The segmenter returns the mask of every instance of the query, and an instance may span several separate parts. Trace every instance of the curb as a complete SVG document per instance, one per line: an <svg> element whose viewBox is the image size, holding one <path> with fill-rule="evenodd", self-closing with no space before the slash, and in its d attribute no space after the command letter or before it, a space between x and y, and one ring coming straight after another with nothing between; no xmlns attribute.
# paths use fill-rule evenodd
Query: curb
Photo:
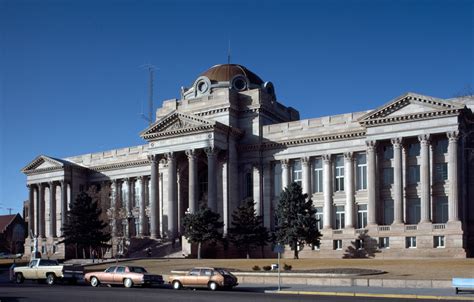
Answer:
<svg viewBox="0 0 474 302"><path fill-rule="evenodd" d="M367 293L343 292L329 292L307 291L284 291L266 290L265 293L267 294L302 295L328 296L335 296L358 297L368 297L404 299L411 299L434 300L450 300L473 301L474 297L443 296L426 295L406 294L389 294Z"/></svg>

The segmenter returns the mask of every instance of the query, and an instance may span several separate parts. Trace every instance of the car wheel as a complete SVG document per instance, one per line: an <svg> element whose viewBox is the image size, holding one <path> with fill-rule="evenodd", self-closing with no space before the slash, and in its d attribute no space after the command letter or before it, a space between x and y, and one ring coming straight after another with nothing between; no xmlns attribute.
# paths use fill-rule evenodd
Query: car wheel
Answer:
<svg viewBox="0 0 474 302"><path fill-rule="evenodd" d="M97 277L92 277L90 280L90 282L91 286L95 287L99 286L100 283Z"/></svg>
<svg viewBox="0 0 474 302"><path fill-rule="evenodd" d="M129 288L133 286L133 283L131 279L129 278L127 278L123 280L123 283L124 287Z"/></svg>
<svg viewBox="0 0 474 302"><path fill-rule="evenodd" d="M54 285L56 280L56 278L54 274L53 273L49 273L46 277L46 283L49 285Z"/></svg>
<svg viewBox="0 0 474 302"><path fill-rule="evenodd" d="M24 278L22 274L21 273L17 273L15 276L15 282L18 284L20 284L24 282Z"/></svg>
<svg viewBox="0 0 474 302"><path fill-rule="evenodd" d="M217 290L218 286L217 287L217 283L213 282L210 282L208 285L209 289L213 291Z"/></svg>
<svg viewBox="0 0 474 302"><path fill-rule="evenodd" d="M172 285L173 289L177 290L181 289L182 286L180 282L176 280L174 281L173 281Z"/></svg>

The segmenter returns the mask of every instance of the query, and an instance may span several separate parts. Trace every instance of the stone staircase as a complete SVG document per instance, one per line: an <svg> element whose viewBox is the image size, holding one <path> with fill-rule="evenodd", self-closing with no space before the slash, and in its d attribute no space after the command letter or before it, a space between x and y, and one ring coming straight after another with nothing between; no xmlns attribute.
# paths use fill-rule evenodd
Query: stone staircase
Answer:
<svg viewBox="0 0 474 302"><path fill-rule="evenodd" d="M158 257L162 257L183 258L181 245L177 241L174 245L168 241L162 241L161 239L139 238L132 238L128 247L127 251L126 258L135 258Z"/></svg>

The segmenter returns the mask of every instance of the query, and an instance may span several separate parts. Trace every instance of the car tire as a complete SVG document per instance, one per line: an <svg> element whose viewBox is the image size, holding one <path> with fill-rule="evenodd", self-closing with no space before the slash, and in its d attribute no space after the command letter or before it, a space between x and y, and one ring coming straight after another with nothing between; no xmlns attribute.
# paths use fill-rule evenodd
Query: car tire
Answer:
<svg viewBox="0 0 474 302"><path fill-rule="evenodd" d="M90 282L91 286L93 287L97 287L101 284L100 283L97 277L93 276L95 277L91 277Z"/></svg>
<svg viewBox="0 0 474 302"><path fill-rule="evenodd" d="M216 282L209 282L208 287L211 291L216 291L218 288L218 286Z"/></svg>
<svg viewBox="0 0 474 302"><path fill-rule="evenodd" d="M131 288L133 285L133 281L129 278L127 278L123 280L123 283L124 287L129 288Z"/></svg>
<svg viewBox="0 0 474 302"><path fill-rule="evenodd" d="M182 287L181 283L178 281L176 280L172 282L172 285L173 289L178 290L180 290Z"/></svg>
<svg viewBox="0 0 474 302"><path fill-rule="evenodd" d="M52 284L53 286L56 282L56 277L53 273L49 273L48 275L47 273L46 279L46 283L51 286Z"/></svg>
<svg viewBox="0 0 474 302"><path fill-rule="evenodd" d="M22 274L23 273L17 273L15 276L15 282L18 284L20 284L24 282L24 278Z"/></svg>

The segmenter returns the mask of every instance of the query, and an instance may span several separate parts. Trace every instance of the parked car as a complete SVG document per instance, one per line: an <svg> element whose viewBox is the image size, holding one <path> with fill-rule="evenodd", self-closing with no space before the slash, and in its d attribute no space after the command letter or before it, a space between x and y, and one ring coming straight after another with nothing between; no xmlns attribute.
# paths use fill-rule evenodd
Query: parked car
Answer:
<svg viewBox="0 0 474 302"><path fill-rule="evenodd" d="M213 291L220 288L225 289L230 289L238 285L238 278L228 271L228 270L221 268L197 267L192 269L185 275L171 275L169 278L169 283L174 289L178 290L184 287L206 287Z"/></svg>
<svg viewBox="0 0 474 302"><path fill-rule="evenodd" d="M83 270L81 266L70 266L60 265L57 260L41 259L32 259L28 266L23 266L15 267L13 272L14 274L16 283L20 284L25 280L31 280L46 281L47 284L52 285L59 281L66 281L74 283L78 280L83 280Z"/></svg>
<svg viewBox="0 0 474 302"><path fill-rule="evenodd" d="M148 286L155 285L155 284L159 285L164 283L162 275L149 274L145 268L137 266L110 266L104 271L100 271L90 272L85 274L84 279L87 283L90 283L93 287L97 287L101 284L122 284L126 287L129 288L135 285Z"/></svg>

